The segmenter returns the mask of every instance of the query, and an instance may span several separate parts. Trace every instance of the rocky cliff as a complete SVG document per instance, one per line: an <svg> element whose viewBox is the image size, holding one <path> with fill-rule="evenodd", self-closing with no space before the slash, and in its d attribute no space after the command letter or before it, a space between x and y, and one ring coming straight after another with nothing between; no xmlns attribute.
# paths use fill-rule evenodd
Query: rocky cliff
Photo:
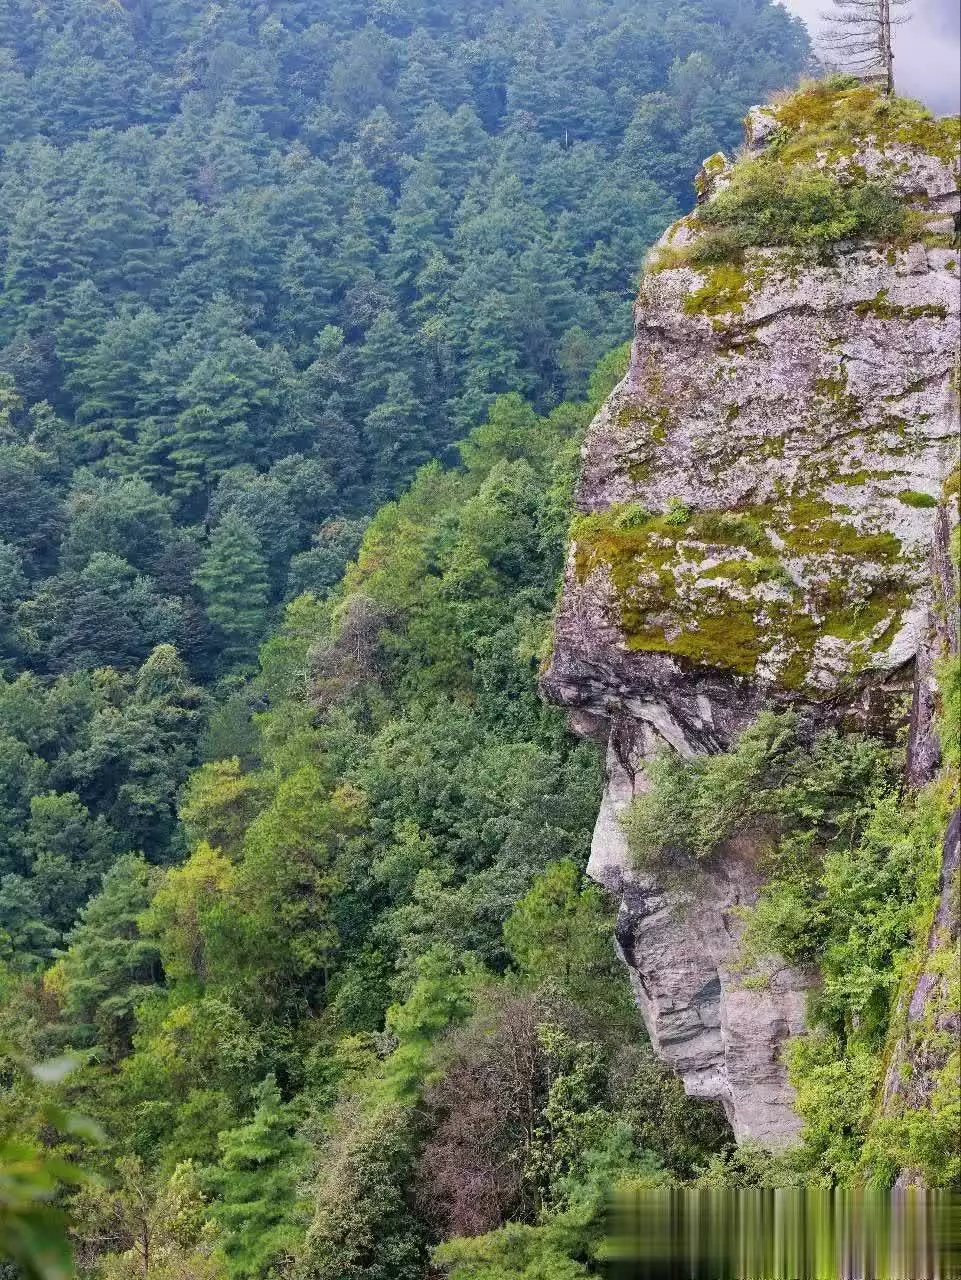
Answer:
<svg viewBox="0 0 961 1280"><path fill-rule="evenodd" d="M917 660L931 633L930 553L944 511L943 486L957 459L957 358L959 331L957 122L934 121L862 88L823 86L748 115L745 154L732 167L723 155L710 158L698 179L699 209L670 229L652 254L641 285L629 371L596 418L585 443L570 550L544 692L567 708L573 729L604 744L607 780L588 872L621 898L617 938L655 1049L682 1077L691 1095L722 1099L736 1134L778 1146L799 1129L781 1057L784 1040L802 1030L812 974L784 967L761 992L737 979L738 907L755 899L760 879L750 838L730 841L705 869L696 889L658 882L634 869L617 816L645 785L645 761L663 744L682 754L723 750L766 707L799 706L819 721L889 725L902 717L917 671L916 705L930 699L930 663ZM837 210L900 203L888 231L866 236ZM804 225L784 227L784 211L763 192L781 180ZM919 757L934 748L915 734L915 770L931 769Z"/></svg>

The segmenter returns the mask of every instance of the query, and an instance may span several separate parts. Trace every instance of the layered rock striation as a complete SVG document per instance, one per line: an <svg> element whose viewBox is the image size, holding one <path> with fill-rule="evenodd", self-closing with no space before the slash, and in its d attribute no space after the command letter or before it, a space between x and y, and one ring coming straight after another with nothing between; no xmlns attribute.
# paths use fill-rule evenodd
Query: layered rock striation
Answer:
<svg viewBox="0 0 961 1280"><path fill-rule="evenodd" d="M891 118L872 90L814 90L748 116L746 164L764 157L789 175L798 168L895 194L909 211L907 226L888 240L842 239L814 250L789 245L740 247L726 256L699 254L704 212L736 176L723 156L710 158L698 180L701 211L674 224L654 251L641 286L629 370L591 426L584 448L569 555L544 693L567 708L573 729L604 744L608 778L588 872L622 899L616 934L656 1052L681 1075L690 1094L723 1100L736 1134L778 1146L799 1129L780 1053L787 1038L803 1030L810 973L784 968L763 991L746 988L737 976L738 908L754 901L761 883L751 839L733 840L705 868L696 887L660 884L633 868L618 816L645 784L645 761L663 745L683 754L723 750L766 707L800 706L816 720L888 724L903 713L918 662L931 628L930 556L958 446L959 254L953 243L960 207L955 123Z"/></svg>

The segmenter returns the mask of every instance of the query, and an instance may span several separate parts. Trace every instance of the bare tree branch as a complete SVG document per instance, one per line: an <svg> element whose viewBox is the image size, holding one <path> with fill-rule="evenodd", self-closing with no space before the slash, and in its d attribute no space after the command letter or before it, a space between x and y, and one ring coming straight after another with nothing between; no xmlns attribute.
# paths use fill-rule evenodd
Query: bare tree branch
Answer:
<svg viewBox="0 0 961 1280"><path fill-rule="evenodd" d="M880 84L886 94L894 93L892 30L911 20L911 12L898 12L909 9L914 0L832 0L835 9L821 15L829 27L824 41L837 56L843 68L857 74L864 80Z"/></svg>

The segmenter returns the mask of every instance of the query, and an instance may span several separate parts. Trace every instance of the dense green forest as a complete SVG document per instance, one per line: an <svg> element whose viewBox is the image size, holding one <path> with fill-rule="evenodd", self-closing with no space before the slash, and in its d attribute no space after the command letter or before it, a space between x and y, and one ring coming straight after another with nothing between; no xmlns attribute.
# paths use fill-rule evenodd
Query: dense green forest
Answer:
<svg viewBox="0 0 961 1280"><path fill-rule="evenodd" d="M579 874L599 795L600 763L595 748L574 742L534 687L560 570L581 430L624 367L624 349L599 365L588 401L540 416L516 394L500 398L463 445L460 468L425 467L402 499L379 510L343 583L325 601L309 593L290 603L244 695L256 709L252 719L226 703L208 717L220 750L180 790L178 838L189 857L163 870L137 851L110 856L101 827L75 796L32 805L26 831L61 831L61 855L43 846L38 872L75 886L68 867L82 846L107 869L61 948L25 899L33 881L12 878L23 898L10 941L0 1033L9 1044L3 1118L20 1133L4 1153L27 1160L44 1134L61 1131L56 1150L105 1180L82 1183L68 1202L80 1264L101 1276L141 1276L172 1276L268 1276L283 1267L302 1277L403 1279L423 1276L433 1246L447 1239L452 1275L513 1275L529 1263L550 1276L582 1274L597 1245L604 1190L612 1174L654 1185L685 1176L731 1144L722 1115L690 1100L644 1047L628 987L612 952L610 908ZM145 725L161 726L170 743L188 741L204 699L173 647L161 644L129 680L107 670L10 684L7 720L36 743L65 724L128 741ZM70 1048L82 1064L51 1085L48 1066L34 1079L28 1063L54 1063Z"/></svg>
<svg viewBox="0 0 961 1280"><path fill-rule="evenodd" d="M631 292L645 249L687 201L693 171L706 153L735 142L745 107L796 75L806 54L804 30L769 0L564 4L230 3L218 5L12 0L0 18L0 541L0 664L54 676L102 666L134 672L158 643L172 643L202 684L253 658L277 604L304 591L328 592L357 548L365 517L482 420L496 395L516 390L542 411L583 394L593 364L629 333Z"/></svg>
<svg viewBox="0 0 961 1280"><path fill-rule="evenodd" d="M636 857L658 857L667 814L693 865L716 841L715 797L766 815L786 856L747 932L758 965L772 951L821 966L825 991L790 1065L806 1127L805 1147L782 1158L732 1145L721 1113L689 1099L651 1057L613 948L610 903L581 879L601 783L597 750L573 739L535 691L564 555L580 441L590 416L624 369L633 288L646 248L690 200L691 178L704 155L737 145L744 109L798 76L808 54L803 29L769 0L474 4L389 0L210 5L12 0L0 15L0 784L0 1249L51 1278L68 1274L55 1229L65 1213L80 1271L103 1280L295 1277L299 1280L569 1280L596 1273L607 1186L835 1181L909 1160L936 1181L956 1179L954 1094L922 1121L884 1132L871 1115L889 1009L932 887L948 791L942 782L908 805L898 796L898 750L851 735L810 742L791 719L770 718L716 762L661 764L649 801L631 814Z"/></svg>

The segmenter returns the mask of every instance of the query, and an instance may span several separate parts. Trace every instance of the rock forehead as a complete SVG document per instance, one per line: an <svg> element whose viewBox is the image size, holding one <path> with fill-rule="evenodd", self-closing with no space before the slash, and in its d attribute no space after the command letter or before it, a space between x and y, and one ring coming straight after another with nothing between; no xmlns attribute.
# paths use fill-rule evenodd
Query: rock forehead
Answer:
<svg viewBox="0 0 961 1280"><path fill-rule="evenodd" d="M960 255L932 226L961 210L954 128L887 108L867 89L801 94L780 107L753 110L747 121L755 156L761 139L782 176L800 169L865 182L880 180L912 210L914 241L883 245L840 241L815 257L793 248L753 248L707 266L691 265L689 248L703 229L698 216L683 219L664 235L644 278L635 309L636 332L628 374L594 422L586 442L559 634L567 662L582 658L596 664L600 651L638 677L645 671L657 696L672 668L688 679L709 669L763 685L764 696L835 697L843 687L896 669L910 659L925 606L925 563L941 482L955 459ZM706 160L700 185L709 206L733 173L721 156Z"/></svg>
<svg viewBox="0 0 961 1280"><path fill-rule="evenodd" d="M898 251L852 250L832 263L792 275L773 251L757 251L733 280L686 268L648 276L641 293L630 372L592 426L577 496L584 518L576 525L564 604L584 621L602 616L612 630L582 636L592 651L600 642L641 654L663 652L696 667L711 667L807 694L831 693L852 674L895 669L912 655L909 634L924 609L925 558L940 487L953 459L956 425L952 380L958 341L958 267L951 251L918 246Z"/></svg>
<svg viewBox="0 0 961 1280"><path fill-rule="evenodd" d="M696 236L696 220L684 219L666 234L640 289L629 371L589 430L576 495L577 511L544 692L569 709L574 728L608 744L608 783L595 837L590 873L623 897L617 935L655 1048L682 1075L689 1092L723 1099L737 1134L776 1144L797 1133L779 1050L785 1038L803 1029L804 995L811 976L785 970L765 993L744 991L730 972L737 949L737 905L752 901L759 886L749 848L726 849L686 901L634 875L616 815L644 785L644 760L659 743L683 752L720 750L765 707L797 703L820 711L827 720L857 710L869 719L900 707L928 618L930 549L943 483L957 460L959 253L945 241L940 219L959 210L957 160L933 127L894 127L875 138L846 133L844 146L818 151L824 120L798 125L786 144L783 123L796 106L751 112L748 137L756 155L765 144L806 155L806 164L882 178L922 214L914 242L889 246L841 242L815 260L787 249L750 248L738 260L694 267L675 252ZM706 200L723 188L727 170L712 157Z"/></svg>

